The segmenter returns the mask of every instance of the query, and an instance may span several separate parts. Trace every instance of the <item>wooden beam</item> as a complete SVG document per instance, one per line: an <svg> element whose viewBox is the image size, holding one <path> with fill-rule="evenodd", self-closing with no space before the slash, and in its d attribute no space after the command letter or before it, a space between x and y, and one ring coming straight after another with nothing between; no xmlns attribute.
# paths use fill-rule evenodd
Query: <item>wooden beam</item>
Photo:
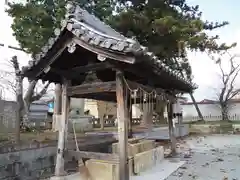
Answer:
<svg viewBox="0 0 240 180"><path fill-rule="evenodd" d="M127 63L132 64L134 64L136 60L134 56L128 56L124 54L119 53L118 55L116 52L111 52L111 50L107 51L99 48L94 48L96 47L92 46L87 43L86 43L78 38L75 38L73 39L75 43L84 48L88 50L97 54L99 54L106 57L106 58L113 59L118 61Z"/></svg>
<svg viewBox="0 0 240 180"><path fill-rule="evenodd" d="M70 96L73 97L78 98L82 98L91 99L104 101L111 102L116 102L116 97L115 93L94 93L90 94L76 95Z"/></svg>
<svg viewBox="0 0 240 180"><path fill-rule="evenodd" d="M129 180L129 174L128 155L128 120L127 109L126 94L124 93L126 88L126 85L125 85L123 73L121 71L117 70L116 73L116 87L117 107L117 111L118 125L118 129L119 149L119 155L120 159L119 170L119 180Z"/></svg>
<svg viewBox="0 0 240 180"><path fill-rule="evenodd" d="M128 138L132 138L133 136L132 122L132 104L129 103L129 105L127 109L128 111L129 109L129 131Z"/></svg>
<svg viewBox="0 0 240 180"><path fill-rule="evenodd" d="M68 90L69 95L74 95L74 94L78 95L85 94L97 93L104 92L115 92L116 90L116 82L114 81L111 81L107 82L98 82L86 84L84 84L76 86L69 87ZM151 86L144 85L131 81L127 80L127 82L131 89L136 89L140 87L145 90L149 92L151 92L154 90L159 94L163 93L167 93L164 90L160 89L154 89L154 87L149 87Z"/></svg>
<svg viewBox="0 0 240 180"><path fill-rule="evenodd" d="M51 72L56 73L56 74L64 76L69 79L70 78L77 78L80 74L85 73L91 71L95 71L107 69L115 67L108 62L109 61L105 61L103 62L92 64L91 64L84 66L80 66L76 67L66 70L59 69L53 68L51 68Z"/></svg>
<svg viewBox="0 0 240 180"><path fill-rule="evenodd" d="M114 66L109 63L108 61L103 61L105 62L94 63L96 64L91 64L84 66L75 67L71 69L72 72L77 73L83 73L91 71L94 71L101 70L109 68L113 68Z"/></svg>
<svg viewBox="0 0 240 180"><path fill-rule="evenodd" d="M115 86L116 88L116 84L115 81L111 81L107 82L97 82L89 84L84 84L76 86L69 87L67 91L69 96L78 95L89 94L93 93L110 92L114 92L116 91Z"/></svg>
<svg viewBox="0 0 240 180"><path fill-rule="evenodd" d="M130 64L126 64L118 62L111 62L114 63L116 67L120 68L125 72L129 72L137 76L137 77L145 79L147 81L150 76L152 80L153 79L154 85L155 83L157 87L158 86L160 85L162 89L167 89L170 87L172 87L178 89L177 93L186 93L185 89L186 87L179 89L178 85L179 80L178 80L172 76L169 75L165 72L158 72L158 74L156 74L155 72L151 71L151 69L155 68L146 64L142 65L137 64L137 63L133 66ZM156 82L161 82L164 81L164 83L158 83ZM172 85L173 82L178 84ZM169 91L172 91L170 88ZM178 88L176 88L177 86Z"/></svg>
<svg viewBox="0 0 240 180"><path fill-rule="evenodd" d="M168 122L169 132L169 136L171 143L171 149L172 155L175 155L176 153L176 138L174 133L173 120L173 104L171 100L170 103L169 101L167 105L168 117Z"/></svg>
<svg viewBox="0 0 240 180"><path fill-rule="evenodd" d="M72 97L76 97L83 98L100 100L107 101L116 102L116 97L114 94L116 91L116 82L114 81L110 81L108 82L97 82L89 84L84 84L76 86L69 87L68 90L68 95ZM157 94L165 93L169 93L167 96L168 97L172 97L174 96L170 94L170 92L165 92L164 90L160 89L154 89L154 87L152 87L144 85L131 81L126 80L130 88L132 89L136 89L140 87L145 90L149 92L151 92L154 90L156 90ZM142 97L138 97L136 100L137 103L139 103L141 98Z"/></svg>
<svg viewBox="0 0 240 180"><path fill-rule="evenodd" d="M49 66L58 59L58 58L63 52L66 48L72 41L72 39L69 39L62 45L61 46L57 52L52 56L48 62L44 64L44 67L41 67L41 68L37 73L35 77L37 77L43 72L45 68Z"/></svg>
<svg viewBox="0 0 240 180"><path fill-rule="evenodd" d="M66 137L67 125L69 109L70 104L69 103L69 98L67 94L67 90L69 83L70 82L65 79L64 80L62 90L62 109L61 122L59 123L59 127L58 132L59 130L58 141L57 155L56 162L55 171L55 175L58 177L64 175L64 157L63 153L64 153Z"/></svg>
<svg viewBox="0 0 240 180"><path fill-rule="evenodd" d="M62 90L62 86L60 84L56 84L55 87L54 105L53 115L52 118L53 118L52 125L52 129L53 131L57 131L57 129L56 125L60 123L56 121L60 120L59 119L58 117L60 116L61 112L61 102Z"/></svg>
<svg viewBox="0 0 240 180"><path fill-rule="evenodd" d="M83 158L90 159L104 160L109 161L117 161L118 163L119 159L119 155L110 153L102 153L96 152L80 151L69 150L65 151L65 153L67 156L75 157L78 160Z"/></svg>
<svg viewBox="0 0 240 180"><path fill-rule="evenodd" d="M148 86L150 85L145 85L135 82L127 80L127 82L130 88L132 89L136 89L140 87L141 88L148 92L156 91L157 94L160 94L165 93L163 94L167 93L171 93L166 91L166 90L154 87Z"/></svg>

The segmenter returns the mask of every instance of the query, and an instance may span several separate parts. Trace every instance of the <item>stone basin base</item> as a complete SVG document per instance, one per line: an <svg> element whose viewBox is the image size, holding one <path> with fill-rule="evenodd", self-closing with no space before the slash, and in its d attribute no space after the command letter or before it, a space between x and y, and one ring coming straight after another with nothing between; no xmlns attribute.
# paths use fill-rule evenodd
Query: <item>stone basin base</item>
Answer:
<svg viewBox="0 0 240 180"><path fill-rule="evenodd" d="M140 153L136 154L133 158L129 158L129 172L130 176L137 175L138 175L147 170L150 169L161 162L164 158L164 148L162 146ZM117 162L108 161L96 160L93 159L86 161L86 166L88 170L91 180L119 180L119 163Z"/></svg>
<svg viewBox="0 0 240 180"><path fill-rule="evenodd" d="M86 166L88 170L89 175L91 180L119 180L119 163L117 162L109 161L97 160L91 159L86 162ZM129 160L129 170L130 176L133 175L133 160L131 157Z"/></svg>
<svg viewBox="0 0 240 180"><path fill-rule="evenodd" d="M155 147L154 140L149 140L137 138L133 138L128 140L128 156L133 156L139 153L153 149ZM118 154L119 152L119 144L117 143L113 143L112 146L112 153Z"/></svg>

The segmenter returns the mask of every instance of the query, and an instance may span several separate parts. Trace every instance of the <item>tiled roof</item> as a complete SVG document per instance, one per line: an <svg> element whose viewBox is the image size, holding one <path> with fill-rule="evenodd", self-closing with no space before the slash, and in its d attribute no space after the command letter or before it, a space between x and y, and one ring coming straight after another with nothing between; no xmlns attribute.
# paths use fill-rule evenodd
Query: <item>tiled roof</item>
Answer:
<svg viewBox="0 0 240 180"><path fill-rule="evenodd" d="M112 28L101 21L93 15L84 10L77 5L72 3L68 3L66 7L67 12L65 16L65 19L61 21L61 29L55 29L55 36L50 38L47 44L42 48L40 53L36 55L34 61L30 61L28 67L24 67L24 70L30 69L40 61L51 49L54 44L59 38L61 34L65 29L71 32L77 37L84 42L89 44L106 50L111 51L118 53L131 53L136 56L144 56L144 60L147 61L155 67L153 71L158 74L164 71L170 75L194 88L198 87L190 82L191 81L184 77L177 71L173 70L156 56L151 52L149 52L147 47L142 46L138 41L133 39L127 38L116 31ZM73 53L76 47L70 43L67 50Z"/></svg>

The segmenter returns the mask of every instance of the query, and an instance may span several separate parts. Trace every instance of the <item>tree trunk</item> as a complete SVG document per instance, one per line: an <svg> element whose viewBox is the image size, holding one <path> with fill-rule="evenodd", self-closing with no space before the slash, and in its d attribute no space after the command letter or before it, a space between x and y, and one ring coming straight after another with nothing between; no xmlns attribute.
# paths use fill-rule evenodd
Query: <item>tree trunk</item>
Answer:
<svg viewBox="0 0 240 180"><path fill-rule="evenodd" d="M49 82L43 87L41 91L36 94L34 94L34 90L37 84L37 81L35 80L32 81L31 80L28 86L27 91L25 94L23 99L24 103L24 121L23 123L25 127L28 127L29 125L28 114L29 116L29 110L31 103L38 100L42 98L42 96L46 94L48 87L50 83Z"/></svg>
<svg viewBox="0 0 240 180"><path fill-rule="evenodd" d="M201 121L203 121L204 120L201 112L198 106L194 97L192 93L189 93L191 98L196 110Z"/></svg>
<svg viewBox="0 0 240 180"><path fill-rule="evenodd" d="M24 103L24 120L23 122L24 126L28 126L29 124L28 118L30 105L33 99L32 99L34 94L34 90L36 86L37 82L38 81L33 80L35 81L31 81L28 86L28 88L26 94L25 94L23 99Z"/></svg>
<svg viewBox="0 0 240 180"><path fill-rule="evenodd" d="M54 105L54 111L53 115L52 130L55 131L59 128L57 128L59 123L58 121L61 120L57 117L60 117L61 111L61 100L62 92L62 88L60 84L56 84L55 86L55 90Z"/></svg>
<svg viewBox="0 0 240 180"><path fill-rule="evenodd" d="M227 105L223 104L222 106L221 104L221 108L222 120L224 121L228 121L229 119L228 118L228 114Z"/></svg>
<svg viewBox="0 0 240 180"><path fill-rule="evenodd" d="M22 100L23 92L23 80L21 76L19 75L17 76L16 77L16 100L17 104L16 119L16 131L15 140L17 144L20 143L20 128L22 117L22 107L23 101L22 103L23 99Z"/></svg>

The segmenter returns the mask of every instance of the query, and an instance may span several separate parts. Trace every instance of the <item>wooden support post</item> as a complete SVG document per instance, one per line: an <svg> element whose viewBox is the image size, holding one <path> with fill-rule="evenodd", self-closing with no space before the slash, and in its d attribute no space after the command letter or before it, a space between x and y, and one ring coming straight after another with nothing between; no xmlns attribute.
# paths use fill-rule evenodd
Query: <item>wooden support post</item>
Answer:
<svg viewBox="0 0 240 180"><path fill-rule="evenodd" d="M117 106L117 110L118 128L119 148L119 155L120 159L119 170L119 180L129 180L129 174L128 157L128 153L127 149L128 143L128 124L127 102L125 101L126 97L125 90L126 87L125 86L123 74L121 71L117 70L116 75L116 88Z"/></svg>
<svg viewBox="0 0 240 180"><path fill-rule="evenodd" d="M133 133L132 120L132 107L130 108L129 117L129 133L128 138L133 138Z"/></svg>
<svg viewBox="0 0 240 180"><path fill-rule="evenodd" d="M182 131L184 127L183 122L183 117L181 111L178 115L178 120L179 132L179 136L182 137L183 135L183 131Z"/></svg>
<svg viewBox="0 0 240 180"><path fill-rule="evenodd" d="M58 177L63 176L65 175L64 168L64 158L63 153L64 153L66 137L67 125L69 110L69 98L67 92L67 90L69 83L68 81L64 79L64 81L62 89L62 111L61 122L59 128L58 145L56 163L55 172L55 176Z"/></svg>
<svg viewBox="0 0 240 180"><path fill-rule="evenodd" d="M62 88L60 84L56 84L55 87L55 91L54 104L54 108L53 112L54 110L53 117L52 130L55 131L57 130L57 125L60 123L57 121L61 120L59 119L61 112L61 100L62 92Z"/></svg>
<svg viewBox="0 0 240 180"><path fill-rule="evenodd" d="M128 122L128 138L132 138L133 137L132 122L132 109L131 98L130 100L131 96L129 95L127 104L127 108Z"/></svg>
<svg viewBox="0 0 240 180"><path fill-rule="evenodd" d="M104 130L105 120L104 118L106 118L102 115L100 118L100 129L103 130Z"/></svg>
<svg viewBox="0 0 240 180"><path fill-rule="evenodd" d="M174 132L173 121L173 104L170 100L170 103L169 101L167 105L168 117L168 121L169 131L169 135L171 143L171 147L172 155L175 155L176 153L176 140Z"/></svg>

